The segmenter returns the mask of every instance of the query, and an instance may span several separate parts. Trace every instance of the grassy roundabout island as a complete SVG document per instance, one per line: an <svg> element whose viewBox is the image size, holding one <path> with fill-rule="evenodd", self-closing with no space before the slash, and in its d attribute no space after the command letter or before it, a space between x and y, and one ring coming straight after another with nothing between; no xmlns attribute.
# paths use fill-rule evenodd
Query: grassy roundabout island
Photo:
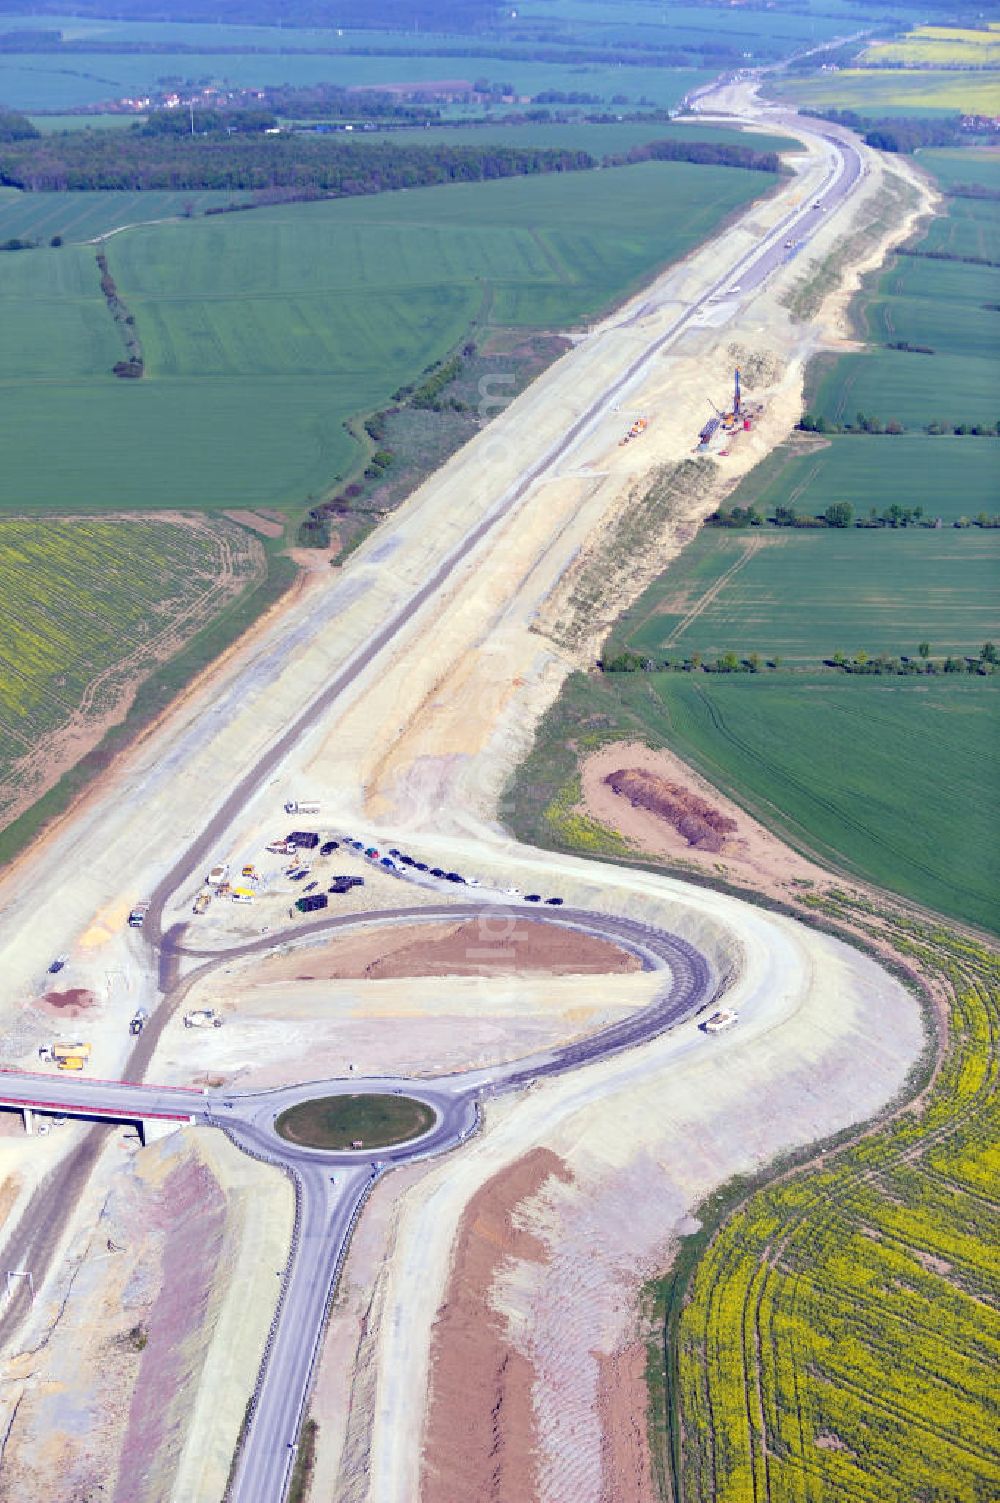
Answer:
<svg viewBox="0 0 1000 1503"><path fill-rule="evenodd" d="M428 1131L435 1121L434 1110L424 1102L405 1096L390 1094L358 1094L319 1098L302 1102L281 1114L276 1120L276 1131L285 1139L300 1146L319 1149L382 1148L413 1139Z"/></svg>

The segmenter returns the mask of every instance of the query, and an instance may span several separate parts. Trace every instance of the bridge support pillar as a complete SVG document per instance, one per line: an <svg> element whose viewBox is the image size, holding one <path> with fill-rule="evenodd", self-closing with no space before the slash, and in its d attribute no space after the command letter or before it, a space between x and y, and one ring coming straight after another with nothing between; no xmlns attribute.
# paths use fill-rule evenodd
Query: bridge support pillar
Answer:
<svg viewBox="0 0 1000 1503"><path fill-rule="evenodd" d="M141 1140L144 1146L161 1139L175 1132L182 1127L187 1125L186 1121L151 1119L141 1119L137 1125Z"/></svg>
<svg viewBox="0 0 1000 1503"><path fill-rule="evenodd" d="M28 1107L22 1107L25 1132L28 1135L33 1135L34 1131L34 1114L32 1108Z"/></svg>

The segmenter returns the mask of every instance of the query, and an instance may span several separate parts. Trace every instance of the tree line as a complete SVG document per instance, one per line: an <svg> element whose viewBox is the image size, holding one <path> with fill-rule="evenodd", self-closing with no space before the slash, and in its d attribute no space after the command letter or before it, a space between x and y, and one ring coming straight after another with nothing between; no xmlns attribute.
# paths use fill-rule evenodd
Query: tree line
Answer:
<svg viewBox="0 0 1000 1503"><path fill-rule="evenodd" d="M1000 653L994 643L987 641L977 654L954 656L950 654L940 662L932 658L930 642L919 643L916 656L867 653L863 648L851 657L838 650L822 661L822 666L857 676L931 676L941 673L951 675L959 673L983 677L995 674L1000 666ZM756 675L764 668L774 672L782 667L783 659L777 655L766 657L755 651L743 656L731 650L711 658L696 650L683 657L658 659L629 650L625 650L598 662L598 668L605 674L671 672L675 673L742 674ZM807 665L802 665L806 671L815 671Z"/></svg>
<svg viewBox="0 0 1000 1503"><path fill-rule="evenodd" d="M922 147L945 147L960 144L963 138L961 114L935 117L919 116L866 117L853 110L828 109L824 110L807 108L800 111L804 115L826 120L849 128L862 135L866 144L876 149L891 153L910 154Z"/></svg>
<svg viewBox="0 0 1000 1503"><path fill-rule="evenodd" d="M598 166L598 160L584 150L526 147L488 143L472 145L418 144L396 140L307 136L297 133L268 134L268 112L238 111L243 127L231 134L227 112L204 112L206 131L192 135L188 113L160 112L147 124L116 132L96 131L20 134L0 142L0 184L32 191L135 190L139 189L263 191L281 189L304 195L350 196L450 182L473 182L523 175L588 170ZM677 161L778 172L780 164L775 153L761 153L744 146L692 141L654 141L623 155L604 158L604 165L615 166L648 160Z"/></svg>
<svg viewBox="0 0 1000 1503"><path fill-rule="evenodd" d="M807 412L796 426L801 431L825 435L851 434L902 435L909 430L897 419L892 418L884 421L876 414L867 414L859 409L853 422L838 422ZM1000 436L1000 419L993 423L932 419L919 430L930 436L969 436L992 437ZM918 347L917 353L928 353Z"/></svg>
<svg viewBox="0 0 1000 1503"><path fill-rule="evenodd" d="M30 191L121 190L259 190L279 188L347 196L450 182L470 182L514 176L583 170L597 165L586 151L512 147L495 144L476 146L402 146L393 141L355 141L288 134L231 135L215 131L203 136L155 131L150 135L141 127L128 131L71 131L0 144L0 183Z"/></svg>
<svg viewBox="0 0 1000 1503"><path fill-rule="evenodd" d="M919 527L936 530L943 525L939 517L926 517L923 506L906 507L895 501L880 513L873 505L866 514L856 514L851 501L837 501L827 506L823 512L812 514L798 512L794 506L776 505L772 514L768 517L754 505L722 505L706 519L706 526L735 529L768 525L780 528L810 529L843 528L880 529L901 529ZM984 529L1000 528L1000 515L981 510L974 519L963 516L951 523L954 528L978 527Z"/></svg>

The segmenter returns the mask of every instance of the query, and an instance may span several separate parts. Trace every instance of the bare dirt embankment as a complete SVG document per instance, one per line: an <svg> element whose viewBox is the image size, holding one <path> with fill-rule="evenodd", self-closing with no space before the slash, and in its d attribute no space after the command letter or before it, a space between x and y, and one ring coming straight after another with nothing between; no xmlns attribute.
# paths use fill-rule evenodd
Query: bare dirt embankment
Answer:
<svg viewBox="0 0 1000 1503"><path fill-rule="evenodd" d="M19 1347L7 1353L1 1374L8 1426L4 1442L0 1503L22 1503L26 1499L107 1499L117 1503L157 1503L166 1497L208 1503L222 1495L231 1454L264 1341L274 1295L273 1259L281 1259L291 1227L291 1194L282 1179L239 1155L230 1145L179 1133L121 1160L128 1141L115 1134L91 1185L61 1262L59 1288L39 1297Z"/></svg>
<svg viewBox="0 0 1000 1503"><path fill-rule="evenodd" d="M255 968L255 984L284 980L385 979L427 977L499 975L538 972L555 975L628 973L642 969L639 959L613 944L583 933L485 912L482 917L448 924L422 924L372 928L299 953L262 961Z"/></svg>
<svg viewBox="0 0 1000 1503"><path fill-rule="evenodd" d="M513 1262L542 1262L547 1255L544 1243L516 1223L518 1204L535 1195L552 1175L564 1181L571 1177L560 1157L545 1149L537 1149L485 1184L468 1204L460 1225L446 1296L433 1330L429 1396L424 1440L420 1503L454 1503L459 1497L499 1503L524 1503L539 1496L531 1362L511 1343L505 1318L491 1301L491 1289L498 1270Z"/></svg>

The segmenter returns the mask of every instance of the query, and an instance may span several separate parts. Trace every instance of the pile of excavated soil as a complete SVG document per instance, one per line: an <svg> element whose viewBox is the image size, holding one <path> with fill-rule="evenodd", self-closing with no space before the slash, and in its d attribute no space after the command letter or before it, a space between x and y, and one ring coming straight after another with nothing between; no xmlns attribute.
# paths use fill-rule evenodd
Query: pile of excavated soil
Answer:
<svg viewBox="0 0 1000 1503"><path fill-rule="evenodd" d="M785 899L803 889L822 890L831 884L830 874L795 852L669 750L651 748L635 741L607 744L586 757L580 767L582 796L580 811L618 831L638 852L754 885L764 893ZM713 838L692 845L673 821L651 806L616 792L609 781L624 769L643 775L642 787L670 789L669 801L691 812L706 810L706 829L722 839L718 846Z"/></svg>
<svg viewBox="0 0 1000 1503"><path fill-rule="evenodd" d="M646 1343L638 1339L611 1355L595 1352L598 1369L598 1406L601 1422L602 1497L610 1503L657 1503L659 1494L653 1479L647 1429L649 1394L646 1371L648 1356Z"/></svg>
<svg viewBox="0 0 1000 1503"><path fill-rule="evenodd" d="M562 1160L548 1149L536 1149L487 1182L470 1200L460 1223L449 1284L433 1330L430 1369L430 1385L422 1456L421 1503L455 1503L456 1498L489 1499L491 1503L518 1503L539 1497L535 1420L532 1402L532 1363L513 1346L504 1319L490 1303L490 1290L499 1269L513 1260L539 1262L547 1256L543 1242L514 1223L519 1204L536 1194L550 1176L571 1178Z"/></svg>
<svg viewBox="0 0 1000 1503"><path fill-rule="evenodd" d="M573 930L484 911L481 917L449 923L428 923L399 926L376 926L334 939L320 947L255 963L254 978L257 983L284 980L349 979L380 979L437 976L493 976L531 972L554 974L616 974L640 970L641 961L612 943Z"/></svg>
<svg viewBox="0 0 1000 1503"><path fill-rule="evenodd" d="M60 991L49 991L36 1004L41 1011L63 1019L71 1019L78 1018L95 1006L98 1000L94 992L83 988L76 987Z"/></svg>
<svg viewBox="0 0 1000 1503"><path fill-rule="evenodd" d="M724 814L706 800L678 783L668 781L658 774L639 768L613 770L604 780L616 794L629 800L633 808L645 809L670 823L692 848L719 853L725 848L725 836L735 834L738 828L736 820Z"/></svg>

